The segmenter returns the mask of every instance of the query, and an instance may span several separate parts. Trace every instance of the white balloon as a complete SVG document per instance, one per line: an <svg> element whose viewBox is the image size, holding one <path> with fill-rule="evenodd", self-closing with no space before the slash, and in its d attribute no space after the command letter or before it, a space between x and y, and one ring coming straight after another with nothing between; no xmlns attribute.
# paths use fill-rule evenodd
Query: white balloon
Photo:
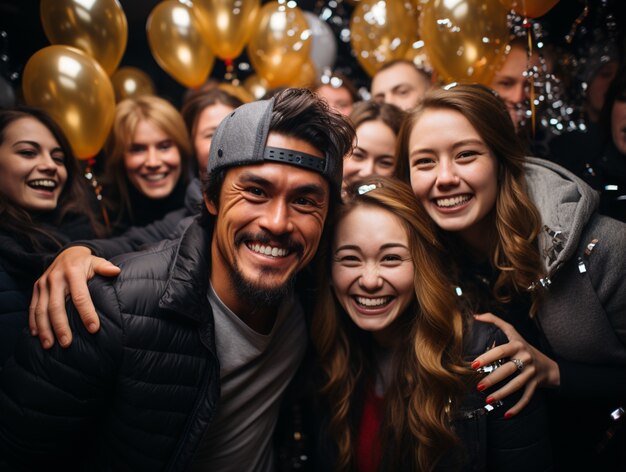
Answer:
<svg viewBox="0 0 626 472"><path fill-rule="evenodd" d="M325 69L332 69L337 57L337 40L330 26L313 13L308 11L304 11L311 32L312 44L311 42L310 57L311 61L315 67L317 77L320 77Z"/></svg>

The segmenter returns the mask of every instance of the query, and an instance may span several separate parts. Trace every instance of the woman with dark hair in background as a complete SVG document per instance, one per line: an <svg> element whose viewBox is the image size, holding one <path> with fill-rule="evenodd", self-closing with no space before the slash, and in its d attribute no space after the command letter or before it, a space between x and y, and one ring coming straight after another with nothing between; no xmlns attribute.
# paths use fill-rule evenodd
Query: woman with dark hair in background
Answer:
<svg viewBox="0 0 626 472"><path fill-rule="evenodd" d="M12 109L0 110L0 367L11 353L19 331L28 325L28 308L35 280L41 275L47 262L67 243L75 239L90 238L103 235L103 228L95 216L95 199L82 174L69 143L58 125L44 112L36 108L21 107Z"/></svg>
<svg viewBox="0 0 626 472"><path fill-rule="evenodd" d="M397 162L395 154L396 140L405 113L399 108L389 103L378 103L371 101L362 101L355 104L349 117L356 131L357 137L356 145L351 155L344 160L343 177L343 187L344 191L349 188L354 181L371 175L394 176Z"/></svg>
<svg viewBox="0 0 626 472"><path fill-rule="evenodd" d="M196 159L195 166L197 175L202 176L206 170L211 141L217 127L224 118L243 103L240 99L218 88L209 91L193 94L186 100L181 109L181 113L189 132Z"/></svg>

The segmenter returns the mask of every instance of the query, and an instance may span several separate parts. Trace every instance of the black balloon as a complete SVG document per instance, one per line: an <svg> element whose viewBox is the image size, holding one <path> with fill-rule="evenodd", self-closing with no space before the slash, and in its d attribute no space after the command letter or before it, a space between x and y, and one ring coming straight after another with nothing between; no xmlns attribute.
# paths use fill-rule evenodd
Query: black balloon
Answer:
<svg viewBox="0 0 626 472"><path fill-rule="evenodd" d="M11 107L15 105L15 93L10 83L4 77L0 76L0 107L6 108Z"/></svg>

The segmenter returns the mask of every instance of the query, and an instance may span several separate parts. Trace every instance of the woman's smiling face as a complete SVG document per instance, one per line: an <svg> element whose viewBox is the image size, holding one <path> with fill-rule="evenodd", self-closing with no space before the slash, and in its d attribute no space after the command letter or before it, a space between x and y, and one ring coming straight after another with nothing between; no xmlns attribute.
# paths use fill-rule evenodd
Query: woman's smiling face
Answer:
<svg viewBox="0 0 626 472"><path fill-rule="evenodd" d="M333 244L332 279L333 288L337 299L354 323L361 329L373 332L376 339L384 339L396 321L406 310L415 298L414 285L414 264L411 257L406 229L398 218L387 210L371 205L361 205L354 208L340 220L336 228Z"/></svg>
<svg viewBox="0 0 626 472"><path fill-rule="evenodd" d="M182 162L180 152L173 139L157 126L150 121L142 120L138 124L132 139L128 144L124 157L124 164L129 180L135 188L148 198L155 199L165 198L171 194L179 180L182 170Z"/></svg>
<svg viewBox="0 0 626 472"><path fill-rule="evenodd" d="M491 224L487 218L495 206L498 189L498 162L490 149L466 117L455 110L434 108L425 110L415 123L409 137L409 164L411 185L416 196L431 217L440 228L446 231L457 232L469 243L485 237Z"/></svg>
<svg viewBox="0 0 626 472"><path fill-rule="evenodd" d="M0 142L0 190L12 203L29 211L52 211L57 207L58 201L67 179L67 170L65 166L65 156L64 152L50 130L35 118L26 117L15 120L4 128L2 144Z"/></svg>

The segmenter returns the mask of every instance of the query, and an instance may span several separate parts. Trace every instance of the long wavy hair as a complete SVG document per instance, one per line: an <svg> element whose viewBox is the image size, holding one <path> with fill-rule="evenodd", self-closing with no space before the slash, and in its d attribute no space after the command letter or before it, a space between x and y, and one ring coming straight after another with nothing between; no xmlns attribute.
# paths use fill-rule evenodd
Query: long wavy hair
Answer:
<svg viewBox="0 0 626 472"><path fill-rule="evenodd" d="M131 141L140 122L147 121L154 125L173 140L181 156L181 174L180 178L184 184L188 182L190 175L190 158L192 154L192 149L187 129L182 117L176 108L166 100L156 96L147 95L123 100L117 104L112 129L105 144L105 172L102 180L107 191L105 203L117 216L117 221L123 220L126 213L133 219L133 210L129 196L129 183L124 163L124 155Z"/></svg>
<svg viewBox="0 0 626 472"><path fill-rule="evenodd" d="M400 220L407 234L411 256L415 266L414 276L415 300L401 317L400 322L406 324L403 338L399 339L394 355L393 379L385 394L385 413L381 431L384 469L432 471L439 459L459 441L450 425L450 407L456 405L475 375L463 360L463 318L457 307L451 282L447 279L442 257L443 249L437 240L434 224L423 208L419 206L410 187L395 178L371 177L355 184L355 188L363 184L372 184L375 188L363 194L356 192L344 201L336 215L335 224L358 207L380 208L393 214ZM321 248L318 268L321 290L311 323L311 336L319 357L324 379L321 392L330 411L328 428L337 450L336 470L350 470L355 468L356 437L361 405L359 399L376 369L372 353L373 339L370 334L356 327L338 301L329 284L332 252L327 244Z"/></svg>
<svg viewBox="0 0 626 472"><path fill-rule="evenodd" d="M524 165L525 161L524 148L516 132L505 105L490 88L476 84L461 84L445 89L430 90L423 101L405 120L398 139L398 177L410 183L410 159L409 139L416 123L426 109L452 110L461 113L478 133L496 158L498 163L498 187L494 212L492 211L494 244L490 259L491 265L499 271L493 289L494 298L503 304L509 302L515 293L526 293L531 286L543 276L544 271L536 240L542 226L539 212L527 192ZM457 261L463 258L464 245L455 234L439 230L442 241L448 241L445 246L453 255L453 260ZM535 314L540 297L538 291L534 291L531 317Z"/></svg>
<svg viewBox="0 0 626 472"><path fill-rule="evenodd" d="M67 178L58 200L56 210L51 210L52 220L55 224L60 224L69 215L86 216L96 236L105 236L104 228L94 214L93 208L89 206L89 189L86 180L82 178L82 172L68 140L59 125L44 111L35 107L19 106L11 109L0 110L0 143L4 142L7 127L20 119L31 118L36 120L48 129L55 139L63 152ZM0 190L0 230L13 234L27 242L35 250L40 251L49 250L51 245L59 249L65 244L53 233L37 222L37 218L26 209L14 204Z"/></svg>

